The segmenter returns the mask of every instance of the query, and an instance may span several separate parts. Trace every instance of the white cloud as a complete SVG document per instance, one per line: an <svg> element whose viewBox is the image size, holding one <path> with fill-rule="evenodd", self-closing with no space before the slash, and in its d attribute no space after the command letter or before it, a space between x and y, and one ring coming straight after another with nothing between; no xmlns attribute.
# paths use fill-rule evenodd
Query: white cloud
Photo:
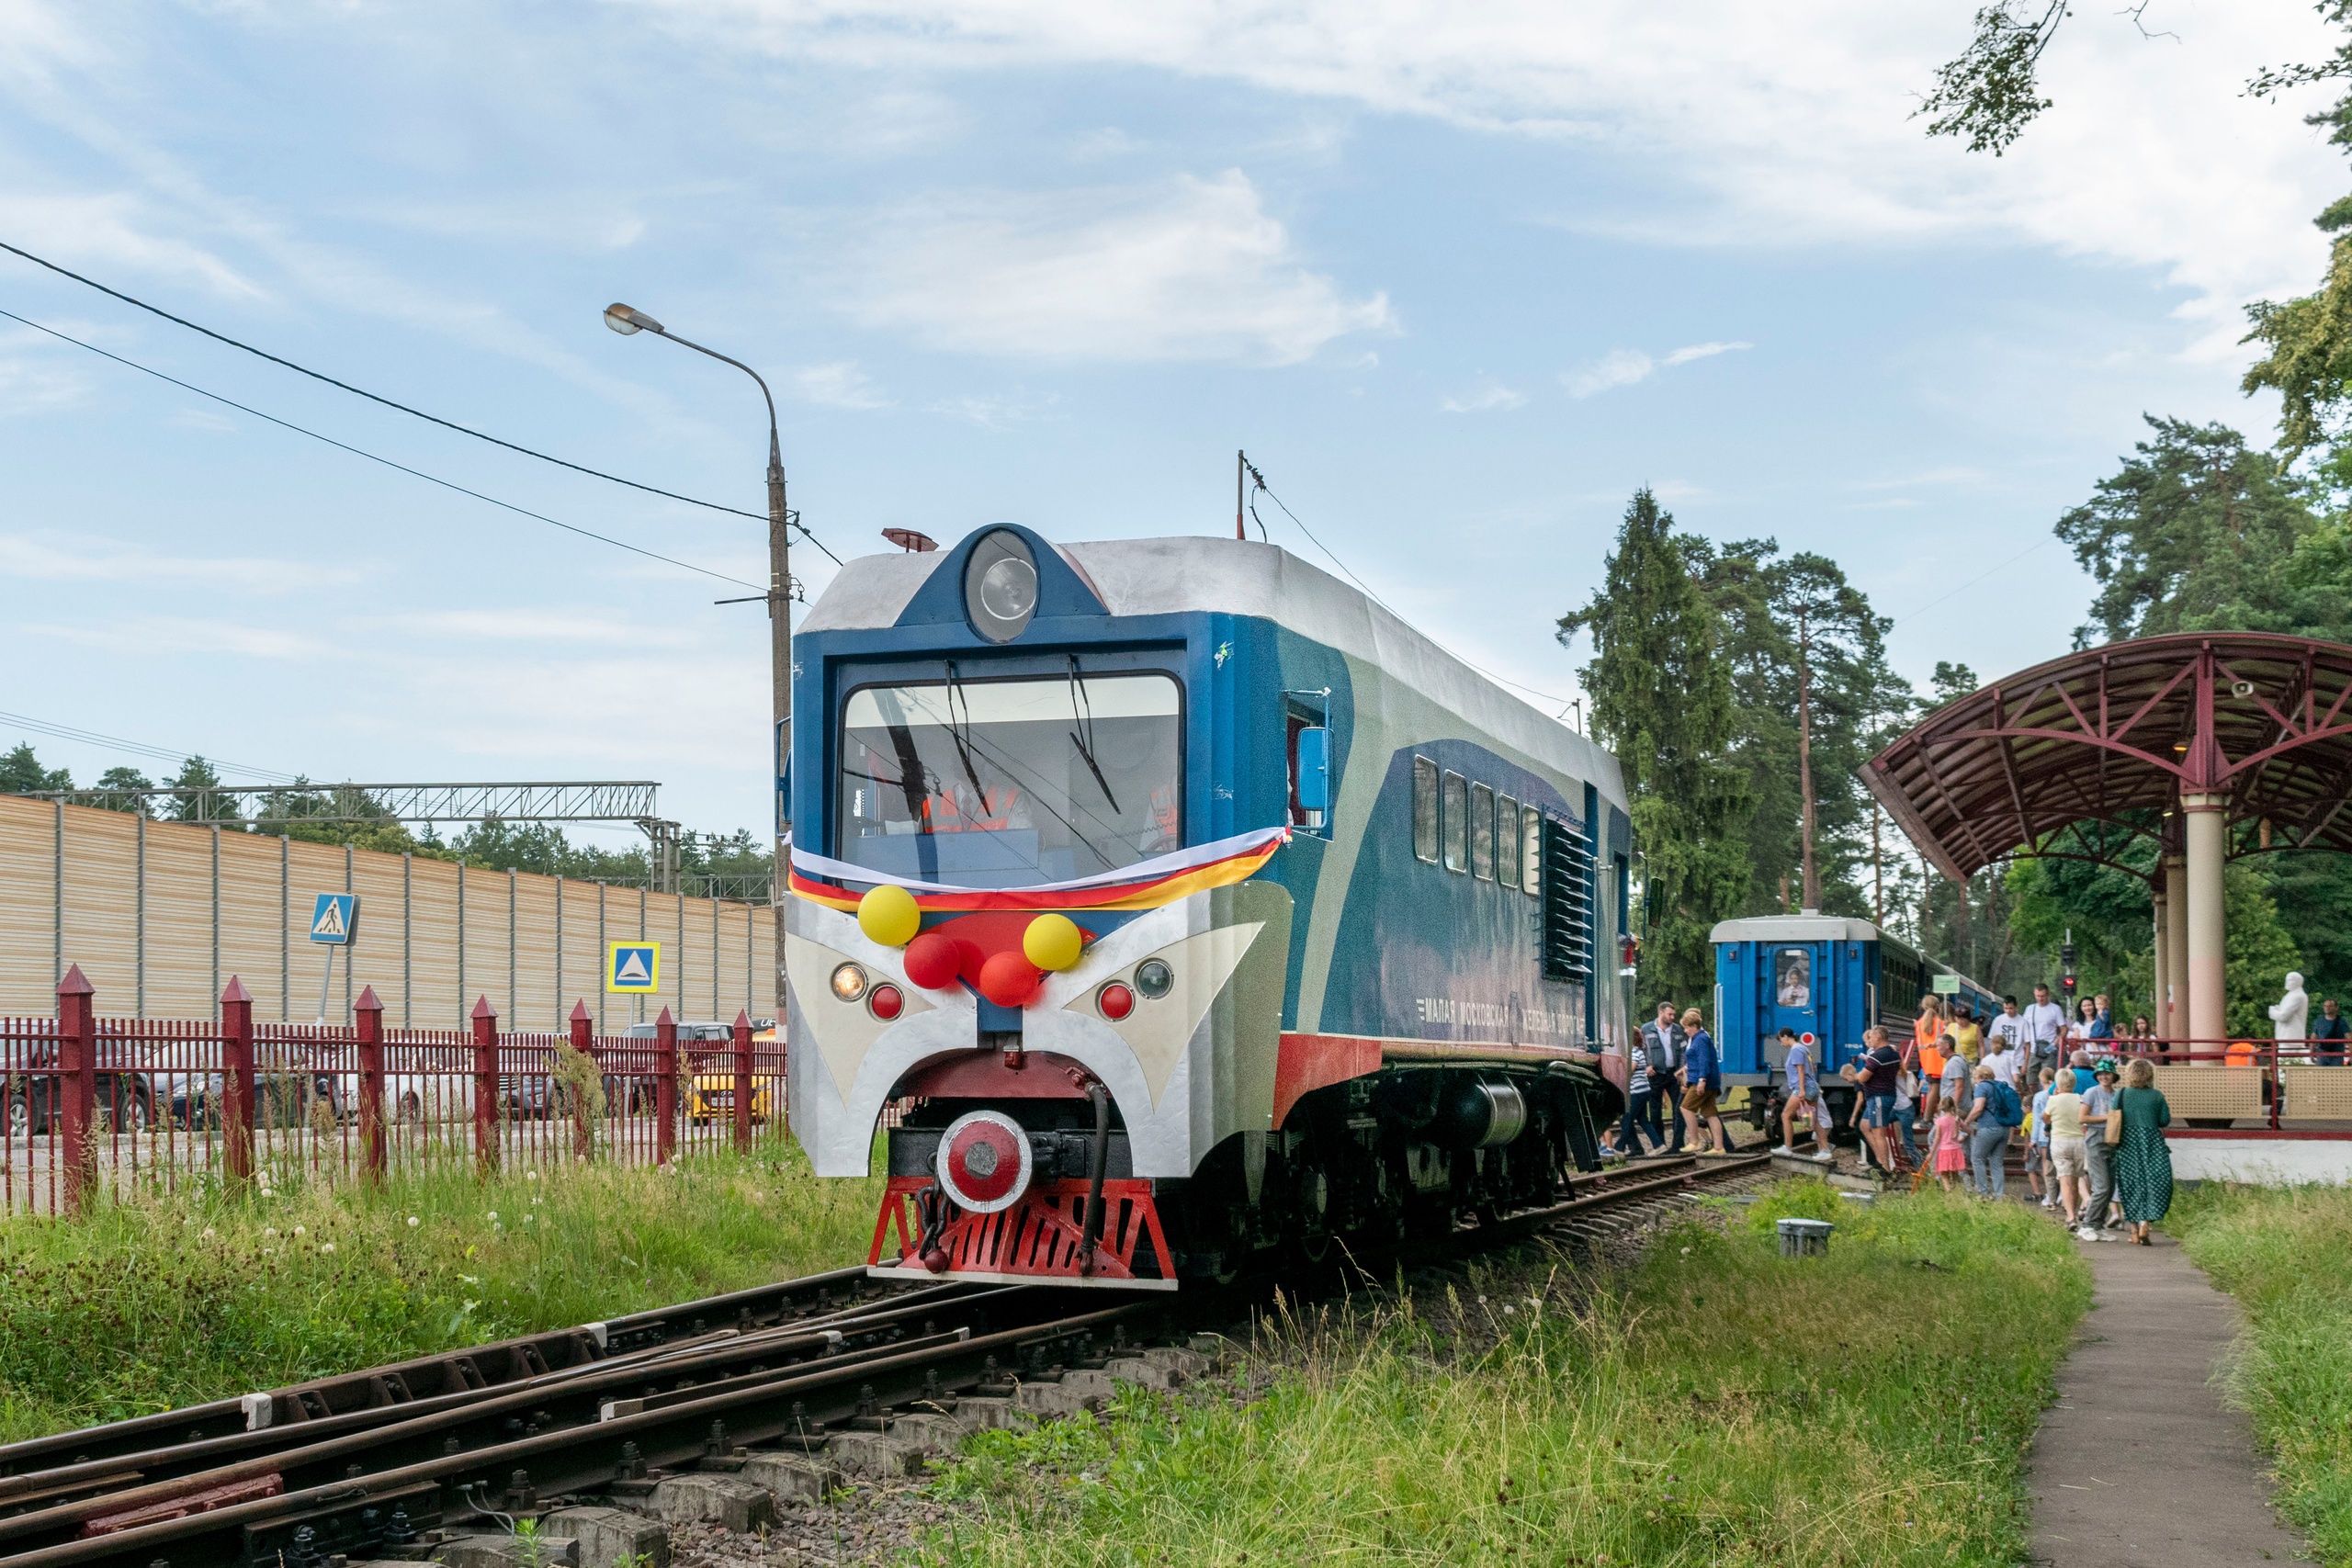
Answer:
<svg viewBox="0 0 2352 1568"><path fill-rule="evenodd" d="M1678 348L1668 353L1662 361L1663 366L1670 367L1730 352L1750 349L1754 345L1747 342L1708 342Z"/></svg>
<svg viewBox="0 0 2352 1568"><path fill-rule="evenodd" d="M350 650L336 644L288 632L276 626L252 626L223 620L165 616L131 616L87 623L23 626L23 634L151 660L159 655L228 656L277 660L298 660L307 665L348 658Z"/></svg>
<svg viewBox="0 0 2352 1568"><path fill-rule="evenodd" d="M1966 6L1889 6L1881 0L1805 0L1785 6L1589 0L1567 17L1549 0L1498 0L1475 6L1410 0L1373 7L1320 0L1274 7L1202 0L1124 7L1072 0L641 0L670 28L720 48L753 47L878 69L1033 69L1041 65L1140 67L1573 145L1605 145L1619 166L1656 173L1631 204L1562 218L1575 228L1628 232L1665 244L2029 243L2071 255L2154 268L2190 297L2181 314L2212 325L2200 352L2236 355L2237 306L2248 298L2309 287L2325 254L2309 219L2341 188L2341 164L2301 121L2312 94L2270 105L2242 96L2243 82L2264 65L2326 58L2336 41L2307 6L2176 6L2152 24L2180 37L2151 43L2130 21L2092 9L2071 19L2043 60L2043 85L2058 105L1997 162L1928 138L1911 115L1936 66L1966 41Z"/></svg>
<svg viewBox="0 0 2352 1568"><path fill-rule="evenodd" d="M1522 407L1528 400L1526 396L1490 380L1473 392L1457 397L1447 397L1440 405L1443 412L1461 413L1505 412Z"/></svg>
<svg viewBox="0 0 2352 1568"><path fill-rule="evenodd" d="M170 556L140 545L85 533L46 532L0 535L0 576L33 581L160 584L239 590L257 595L272 595L351 586L367 575L358 567L256 558Z"/></svg>
<svg viewBox="0 0 2352 1568"><path fill-rule="evenodd" d="M1333 340L1357 333L1393 331L1396 322L1383 293L1350 299L1331 279L1303 265L1283 224L1264 211L1256 186L1235 169L1209 180L1186 176L1147 187L1098 188L1043 197L978 191L899 209L875 222L853 249L852 272L843 283L854 312L870 324L903 330L938 348L1009 356L1131 361L1207 360L1280 365L1303 361Z"/></svg>
<svg viewBox="0 0 2352 1568"><path fill-rule="evenodd" d="M1577 369L1562 374L1561 379L1575 397L1582 399L1619 387L1644 382L1661 368L1672 367L1722 354L1753 347L1746 342L1711 342L1677 348L1657 358L1642 350L1619 348Z"/></svg>
<svg viewBox="0 0 2352 1568"><path fill-rule="evenodd" d="M1000 394L967 394L934 404L932 410L992 430L1001 430L1046 419L1058 401L1058 394L1033 394L1021 390Z"/></svg>
<svg viewBox="0 0 2352 1568"><path fill-rule="evenodd" d="M1565 373L1561 378L1575 397L1586 398L1617 387L1635 384L1649 378L1658 367L1651 355L1642 351L1620 348L1575 371Z"/></svg>
<svg viewBox="0 0 2352 1568"><path fill-rule="evenodd" d="M567 611L519 605L512 607L409 612L391 615L345 617L337 625L356 631L386 631L435 641L460 639L502 643L588 644L609 647L612 626L601 616L582 615ZM679 649L699 646L704 634L680 626L632 625L628 636L632 646Z"/></svg>
<svg viewBox="0 0 2352 1568"><path fill-rule="evenodd" d="M891 406L892 400L851 360L802 368L794 377L803 397L813 403L853 410L874 410Z"/></svg>

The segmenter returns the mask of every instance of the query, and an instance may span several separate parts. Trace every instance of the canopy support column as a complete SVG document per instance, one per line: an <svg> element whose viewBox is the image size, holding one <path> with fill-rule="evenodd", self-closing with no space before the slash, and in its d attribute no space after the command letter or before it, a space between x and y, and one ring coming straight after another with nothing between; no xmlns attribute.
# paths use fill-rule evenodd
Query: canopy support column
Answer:
<svg viewBox="0 0 2352 1568"><path fill-rule="evenodd" d="M2160 862L2158 880L2152 885L2152 961L2153 964L2151 1018L2156 1034L2161 1038L2170 1036L2170 1001L2172 979L2167 926L2167 897Z"/></svg>
<svg viewBox="0 0 2352 1568"><path fill-rule="evenodd" d="M2171 997L2168 1014L2160 1032L2167 1041L2185 1041L2191 1033L2189 1012L2192 990L2188 960L2188 878L2185 856L2172 852L2164 859L2164 884L2166 904L2165 934Z"/></svg>
<svg viewBox="0 0 2352 1568"><path fill-rule="evenodd" d="M2196 1050L2218 1050L2226 1032L2225 954L2225 919L2223 905L2223 873L2226 820L2224 797L2217 794L2182 795L2188 879L2188 968L2190 985L2189 1021Z"/></svg>

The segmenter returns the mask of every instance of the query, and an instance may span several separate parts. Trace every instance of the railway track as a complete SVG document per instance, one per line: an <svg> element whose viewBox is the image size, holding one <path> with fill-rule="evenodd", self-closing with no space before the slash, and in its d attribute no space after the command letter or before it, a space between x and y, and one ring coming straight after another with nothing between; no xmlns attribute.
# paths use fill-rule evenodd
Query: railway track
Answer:
<svg viewBox="0 0 2352 1568"><path fill-rule="evenodd" d="M1206 1364L1182 1339L1195 1313L1228 1321L1253 1287L1120 1301L1047 1287L888 1286L844 1269L555 1335L537 1336L0 1449L0 1561L12 1568L326 1568L330 1559L426 1561L472 1528L502 1531L517 1517L546 1516L556 1529L571 1504L618 1502L668 1517L754 1518L778 1496L817 1497L843 1475L901 1472L975 1428L1081 1408L1123 1379L1170 1383ZM1399 1252L1462 1255L1553 1232L1598 1240L1649 1223L1696 1190L1761 1173L1768 1157L1660 1161L1579 1179L1569 1200Z"/></svg>

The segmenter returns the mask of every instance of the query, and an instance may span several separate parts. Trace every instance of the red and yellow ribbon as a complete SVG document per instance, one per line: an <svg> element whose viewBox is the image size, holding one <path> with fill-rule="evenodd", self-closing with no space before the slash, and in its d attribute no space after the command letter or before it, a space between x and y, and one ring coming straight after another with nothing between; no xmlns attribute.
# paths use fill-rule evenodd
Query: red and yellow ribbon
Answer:
<svg viewBox="0 0 2352 1568"><path fill-rule="evenodd" d="M907 878L791 848L788 886L795 896L841 910L855 911L862 895L833 885L836 881L906 887L924 912L1073 909L1135 910L1157 908L1198 892L1237 884L1256 874L1292 834L1286 826L1238 836L1164 855L1092 877L1011 888L966 888Z"/></svg>

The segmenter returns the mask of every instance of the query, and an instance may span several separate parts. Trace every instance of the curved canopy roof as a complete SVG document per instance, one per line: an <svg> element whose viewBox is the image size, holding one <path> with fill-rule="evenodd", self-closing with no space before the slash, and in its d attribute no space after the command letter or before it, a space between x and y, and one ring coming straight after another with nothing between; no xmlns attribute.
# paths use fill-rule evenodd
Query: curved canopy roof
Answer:
<svg viewBox="0 0 2352 1568"><path fill-rule="evenodd" d="M2114 852L2133 839L2154 834L2185 793L2224 796L2233 854L2302 847L2352 851L2352 647L2291 637L2230 633L2167 635L2091 649L2027 670L1942 707L1862 766L1862 780L1933 865L1957 881L2017 851L2046 852L2050 835L2083 824L2082 857L2115 864Z"/></svg>

